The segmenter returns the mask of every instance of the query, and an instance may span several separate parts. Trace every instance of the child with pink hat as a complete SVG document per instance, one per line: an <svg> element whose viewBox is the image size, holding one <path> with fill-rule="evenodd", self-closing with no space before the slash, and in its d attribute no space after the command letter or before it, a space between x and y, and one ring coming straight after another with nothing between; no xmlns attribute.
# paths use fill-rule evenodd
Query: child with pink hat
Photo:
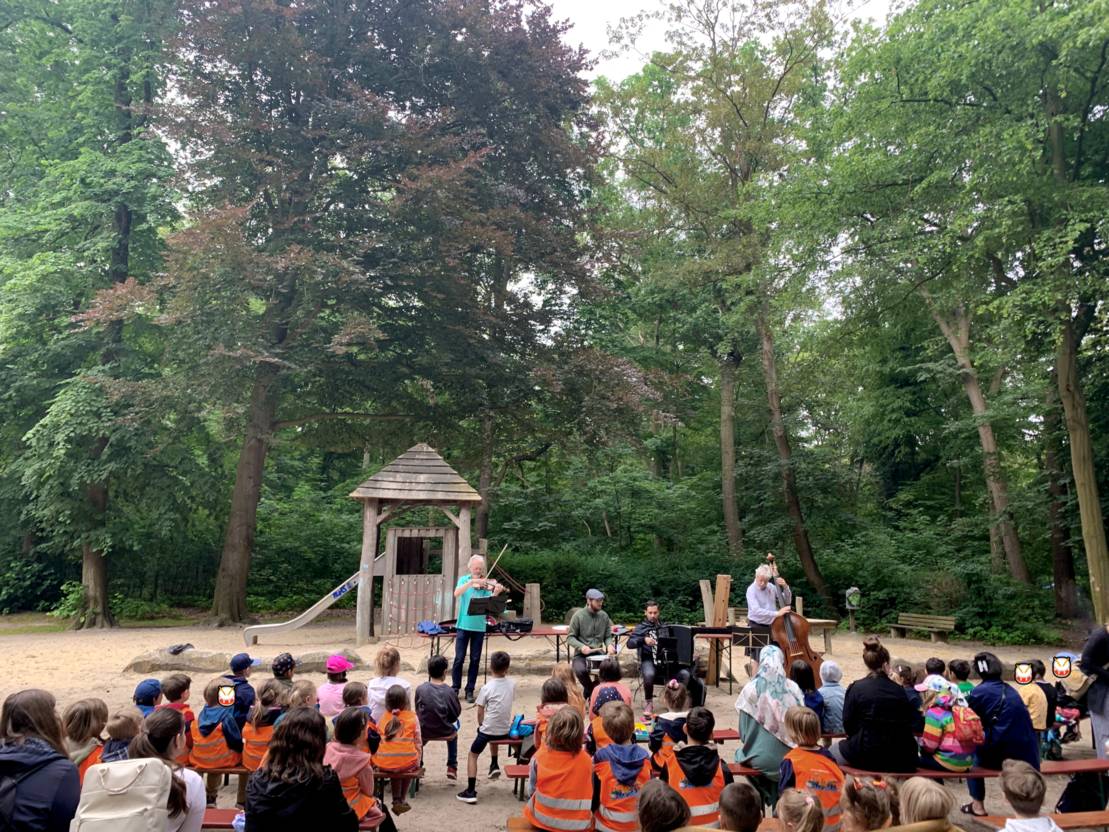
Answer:
<svg viewBox="0 0 1109 832"><path fill-rule="evenodd" d="M347 671L354 669L354 664L340 654L334 654L328 657L326 664L326 671L328 678L328 682L320 686L317 690L320 714L328 718L338 715L344 708L342 696L343 689L347 682Z"/></svg>

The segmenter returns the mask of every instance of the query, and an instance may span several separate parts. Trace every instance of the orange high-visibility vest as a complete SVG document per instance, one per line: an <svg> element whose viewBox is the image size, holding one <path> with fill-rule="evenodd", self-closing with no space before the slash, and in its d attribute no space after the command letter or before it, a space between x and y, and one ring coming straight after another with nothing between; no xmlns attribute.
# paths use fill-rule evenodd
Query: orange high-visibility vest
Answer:
<svg viewBox="0 0 1109 832"><path fill-rule="evenodd" d="M194 721L189 729L193 739L193 747L190 753L189 763L191 767L197 770L205 770L238 767L241 762L241 754L232 750L227 746L224 736L222 725L218 724L206 737L200 734L198 721Z"/></svg>
<svg viewBox="0 0 1109 832"><path fill-rule="evenodd" d="M84 777L88 769L93 765L100 764L103 752L103 746L98 744L96 748L78 765L79 782L83 784Z"/></svg>
<svg viewBox="0 0 1109 832"><path fill-rule="evenodd" d="M374 765L380 769L390 771L403 771L417 767L420 759L420 750L416 744L417 715L409 710L404 710L396 714L403 728L391 740L386 738L384 732L393 716L389 714L384 715L382 722L382 738L378 751L374 756Z"/></svg>
<svg viewBox="0 0 1109 832"><path fill-rule="evenodd" d="M554 832L574 832L578 830L589 830L592 826L592 780L593 768L591 758L583 749L573 752L555 751L543 745L536 753L533 764L536 768L536 787L523 811L525 819L536 827Z"/></svg>
<svg viewBox="0 0 1109 832"><path fill-rule="evenodd" d="M341 780L340 784L345 798L360 821L375 806L376 802L373 795L368 795L361 791L361 786L357 774ZM368 757L365 764L370 765Z"/></svg>
<svg viewBox="0 0 1109 832"><path fill-rule="evenodd" d="M253 771L259 768L266 753L274 732L274 725L256 727L248 721L243 728L243 744L242 763L245 768Z"/></svg>
<svg viewBox="0 0 1109 832"><path fill-rule="evenodd" d="M666 766L667 780L670 786L676 789L689 807L691 816L689 826L719 828L719 797L725 785L722 767L722 763L718 764L712 781L707 786L693 786L688 780L676 757L672 755Z"/></svg>
<svg viewBox="0 0 1109 832"><path fill-rule="evenodd" d="M674 759L674 752L675 742L668 732L664 732L661 746L658 751L653 754L652 761L657 770L661 771L669 763Z"/></svg>
<svg viewBox="0 0 1109 832"><path fill-rule="evenodd" d="M598 715L591 720L591 724L593 739L597 751L612 744L612 741L603 728L603 719Z"/></svg>
<svg viewBox="0 0 1109 832"><path fill-rule="evenodd" d="M594 765L594 772L600 783L600 802L594 817L597 832L635 832L639 830L638 809L637 804L640 791L643 786L650 778L651 770L649 758L644 758L642 767L635 781L629 785L622 784L614 777L609 761L603 761Z"/></svg>
<svg viewBox="0 0 1109 832"><path fill-rule="evenodd" d="M837 832L841 818L840 800L845 781L845 774L834 761L816 752L795 747L784 756L791 761L795 774L795 787L808 791L819 799L824 814L824 827L827 832Z"/></svg>

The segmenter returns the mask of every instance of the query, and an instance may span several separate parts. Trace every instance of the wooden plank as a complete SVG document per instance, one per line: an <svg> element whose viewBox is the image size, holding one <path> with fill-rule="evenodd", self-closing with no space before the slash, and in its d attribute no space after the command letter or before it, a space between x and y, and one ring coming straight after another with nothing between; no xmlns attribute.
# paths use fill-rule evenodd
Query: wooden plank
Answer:
<svg viewBox="0 0 1109 832"><path fill-rule="evenodd" d="M704 624L708 625L711 621L714 604L711 582L707 579L700 579L699 584L701 593L704 612Z"/></svg>
<svg viewBox="0 0 1109 832"><path fill-rule="evenodd" d="M729 602L732 578L730 574L717 574L714 599L709 625L715 627L724 626L727 621L727 607ZM718 684L720 668L721 644L715 641L710 643L709 652L708 671L706 681L710 684Z"/></svg>
<svg viewBox="0 0 1109 832"><path fill-rule="evenodd" d="M523 617L532 619L533 622L538 625L541 621L541 588L539 583L527 583L525 586L525 592L523 606Z"/></svg>

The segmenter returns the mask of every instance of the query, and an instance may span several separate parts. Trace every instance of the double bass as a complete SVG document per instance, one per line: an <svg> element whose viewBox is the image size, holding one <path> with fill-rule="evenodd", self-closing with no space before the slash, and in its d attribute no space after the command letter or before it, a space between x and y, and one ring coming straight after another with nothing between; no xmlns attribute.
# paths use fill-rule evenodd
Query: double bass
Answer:
<svg viewBox="0 0 1109 832"><path fill-rule="evenodd" d="M771 636L784 653L784 662L787 675L793 661L800 659L808 664L812 670L816 687L821 687L820 669L823 662L822 656L814 651L809 644L810 626L806 618L790 609L779 612L771 625ZM771 567L775 581L779 576L778 571L773 554L767 554L767 562Z"/></svg>

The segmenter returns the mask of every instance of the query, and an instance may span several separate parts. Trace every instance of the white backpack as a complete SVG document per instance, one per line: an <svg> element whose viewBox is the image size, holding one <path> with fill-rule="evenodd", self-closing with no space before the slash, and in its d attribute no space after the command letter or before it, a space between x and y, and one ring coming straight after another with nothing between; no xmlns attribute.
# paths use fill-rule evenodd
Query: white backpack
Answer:
<svg viewBox="0 0 1109 832"><path fill-rule="evenodd" d="M173 774L170 766L161 760L153 758L140 758L90 766L85 775L78 807L70 826L70 832L165 832L168 819L168 802Z"/></svg>

